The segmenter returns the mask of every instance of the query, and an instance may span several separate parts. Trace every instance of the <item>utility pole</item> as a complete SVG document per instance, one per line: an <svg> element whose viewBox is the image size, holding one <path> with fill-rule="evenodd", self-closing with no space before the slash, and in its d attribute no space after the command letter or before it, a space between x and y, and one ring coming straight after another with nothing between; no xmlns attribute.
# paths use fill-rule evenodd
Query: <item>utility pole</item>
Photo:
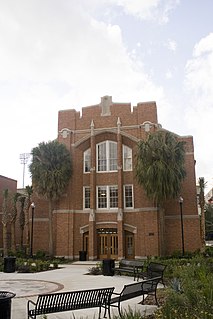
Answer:
<svg viewBox="0 0 213 319"><path fill-rule="evenodd" d="M24 153L20 154L21 165L22 163L23 165L23 188L25 187L24 183L25 175L25 165L27 164L28 160L29 159L31 154L29 153Z"/></svg>

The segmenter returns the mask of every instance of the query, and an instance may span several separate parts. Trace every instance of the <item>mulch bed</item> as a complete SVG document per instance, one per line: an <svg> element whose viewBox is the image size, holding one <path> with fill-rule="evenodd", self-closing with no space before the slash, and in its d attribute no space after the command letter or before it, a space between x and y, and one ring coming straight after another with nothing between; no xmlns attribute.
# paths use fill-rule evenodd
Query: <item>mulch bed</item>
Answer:
<svg viewBox="0 0 213 319"><path fill-rule="evenodd" d="M158 289L157 292L157 298L159 306L160 307L164 305L166 298L166 290L164 289ZM147 296L143 304L144 305L155 305L155 297L150 295L151 296ZM149 315L147 315L146 318L149 319L155 319L155 315L153 314Z"/></svg>
<svg viewBox="0 0 213 319"><path fill-rule="evenodd" d="M161 288L163 289L158 289L157 292L157 298L160 308L163 304L164 305L166 298L166 293L165 289ZM148 296L147 296L143 304L146 305L155 305L155 297L150 295Z"/></svg>

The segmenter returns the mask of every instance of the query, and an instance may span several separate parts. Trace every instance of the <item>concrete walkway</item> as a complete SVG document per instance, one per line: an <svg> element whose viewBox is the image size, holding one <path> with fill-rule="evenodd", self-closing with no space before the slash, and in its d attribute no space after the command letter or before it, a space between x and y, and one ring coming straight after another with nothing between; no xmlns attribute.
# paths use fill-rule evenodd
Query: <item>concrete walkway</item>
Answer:
<svg viewBox="0 0 213 319"><path fill-rule="evenodd" d="M99 276L88 275L90 267L93 267L97 262L76 262L70 265L63 265L62 268L44 272L36 273L0 273L0 291L8 291L16 293L16 297L12 299L12 312L11 319L23 319L27 318L27 302L29 299L36 300L38 294L45 293L49 293L59 291L79 290L106 287L115 287L115 292L120 292L124 284L133 283L133 277L121 276L109 276L97 275ZM81 319L94 319L98 318L98 308L91 308L93 309L78 310L46 315L48 319L74 319L72 318ZM128 307L139 310L143 313L150 314L156 309L156 306L140 305L141 297L131 299L122 303L123 310L128 309ZM118 314L117 309L113 309L112 313L116 315ZM39 318L43 318L41 315Z"/></svg>

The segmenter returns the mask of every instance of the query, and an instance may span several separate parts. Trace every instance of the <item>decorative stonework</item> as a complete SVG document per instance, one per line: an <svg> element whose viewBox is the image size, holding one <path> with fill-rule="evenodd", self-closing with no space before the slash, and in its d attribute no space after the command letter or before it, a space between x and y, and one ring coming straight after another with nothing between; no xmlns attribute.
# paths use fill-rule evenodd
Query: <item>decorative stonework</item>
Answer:
<svg viewBox="0 0 213 319"><path fill-rule="evenodd" d="M123 211L120 207L118 210L117 219L117 221L122 221L123 219Z"/></svg>
<svg viewBox="0 0 213 319"><path fill-rule="evenodd" d="M89 221L91 222L95 221L95 210L91 210L91 211L89 215Z"/></svg>
<svg viewBox="0 0 213 319"><path fill-rule="evenodd" d="M112 104L112 96L103 96L105 97L101 97L101 101L100 106L102 107L102 111L101 116L110 116L111 114L110 107Z"/></svg>

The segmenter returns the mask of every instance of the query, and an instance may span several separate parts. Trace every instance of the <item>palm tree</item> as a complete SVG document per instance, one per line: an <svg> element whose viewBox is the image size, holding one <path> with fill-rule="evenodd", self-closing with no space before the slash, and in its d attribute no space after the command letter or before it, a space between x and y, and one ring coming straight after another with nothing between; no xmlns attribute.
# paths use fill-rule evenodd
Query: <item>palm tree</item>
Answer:
<svg viewBox="0 0 213 319"><path fill-rule="evenodd" d="M20 193L14 193L12 197L12 202L11 219L11 247L12 251L16 252L16 240L15 227L17 215L17 202L20 195Z"/></svg>
<svg viewBox="0 0 213 319"><path fill-rule="evenodd" d="M47 143L43 142L36 147L32 149L32 153L33 157L32 162L29 167L31 173L32 179L33 188L34 192L43 197L47 199L49 203L49 252L50 256L53 256L53 229L52 214L54 207L54 201L58 200L64 192L69 182L71 175L72 171L71 164L71 159L70 154L65 145L60 143L56 140Z"/></svg>
<svg viewBox="0 0 213 319"><path fill-rule="evenodd" d="M20 206L19 223L19 225L21 233L21 238L20 243L21 249L23 252L23 239L24 235L23 237L25 222L25 216L24 209L26 198L25 196L22 196L19 198Z"/></svg>
<svg viewBox="0 0 213 319"><path fill-rule="evenodd" d="M207 236L207 238L213 236L213 204L211 203L209 203L205 205L205 232Z"/></svg>
<svg viewBox="0 0 213 319"><path fill-rule="evenodd" d="M12 208L11 203L11 194L10 194L8 189L4 189L6 190L3 190L3 196L2 215L3 233L3 244L4 256L8 256L9 245L8 240L8 225L10 224L11 218L10 213Z"/></svg>
<svg viewBox="0 0 213 319"><path fill-rule="evenodd" d="M204 180L204 177L200 177L199 180L198 185L199 183L199 197L198 197L200 208L201 213L200 216L200 223L201 239L202 249L200 250L204 251L205 249L205 208L205 200L204 191L206 184Z"/></svg>
<svg viewBox="0 0 213 319"><path fill-rule="evenodd" d="M136 168L136 177L138 182L144 189L148 198L151 199L158 208L159 217L159 221L160 255L164 255L164 213L163 204L167 199L176 198L180 195L181 186L182 182L186 175L185 166L184 168L185 157L184 142L177 139L175 135L169 132L161 131L157 131L149 134L147 140L143 140L139 142L138 146Z"/></svg>
<svg viewBox="0 0 213 319"><path fill-rule="evenodd" d="M31 203L31 197L33 193L33 187L28 185L25 189L26 196L24 204L25 219L26 233L26 240L27 254L29 254L30 242L30 236L29 219L29 211Z"/></svg>
<svg viewBox="0 0 213 319"><path fill-rule="evenodd" d="M175 135L169 132L158 131L148 135L147 140L139 141L138 147L136 169L136 177L138 182L144 189L148 197L153 200L157 206L162 205L165 200L172 198L177 198L180 194L181 186L182 182L186 175L184 164L185 160L185 153L184 146L185 142L178 140Z"/></svg>

